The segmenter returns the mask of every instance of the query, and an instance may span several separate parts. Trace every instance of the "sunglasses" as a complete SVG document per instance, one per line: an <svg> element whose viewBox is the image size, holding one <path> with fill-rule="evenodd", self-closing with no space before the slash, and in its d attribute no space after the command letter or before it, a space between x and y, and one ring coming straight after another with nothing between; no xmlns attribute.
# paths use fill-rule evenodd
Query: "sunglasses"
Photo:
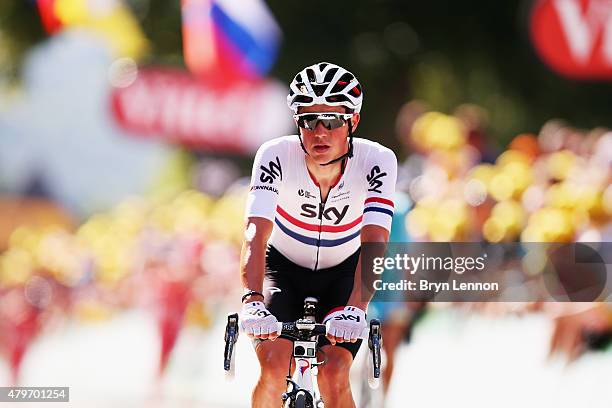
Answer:
<svg viewBox="0 0 612 408"><path fill-rule="evenodd" d="M354 116L351 114L347 114L331 112L326 112L324 113L303 113L294 115L294 119L296 120L299 127L310 130L314 130L320 121L324 127L329 130L340 128L346 124L347 120Z"/></svg>

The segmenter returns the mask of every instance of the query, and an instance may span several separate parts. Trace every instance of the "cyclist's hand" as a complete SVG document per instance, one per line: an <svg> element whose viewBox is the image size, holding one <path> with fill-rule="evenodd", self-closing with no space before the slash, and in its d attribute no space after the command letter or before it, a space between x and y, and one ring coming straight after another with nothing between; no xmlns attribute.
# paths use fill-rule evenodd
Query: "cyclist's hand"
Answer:
<svg viewBox="0 0 612 408"><path fill-rule="evenodd" d="M367 327L366 316L364 311L354 306L347 306L340 310L336 311L326 316L324 322L327 328L326 336L333 346L338 342L356 342Z"/></svg>
<svg viewBox="0 0 612 408"><path fill-rule="evenodd" d="M240 319L241 328L248 336L256 338L275 340L278 336L278 321L275 316L270 313L266 308L263 302L259 301L248 302L243 305L240 315Z"/></svg>

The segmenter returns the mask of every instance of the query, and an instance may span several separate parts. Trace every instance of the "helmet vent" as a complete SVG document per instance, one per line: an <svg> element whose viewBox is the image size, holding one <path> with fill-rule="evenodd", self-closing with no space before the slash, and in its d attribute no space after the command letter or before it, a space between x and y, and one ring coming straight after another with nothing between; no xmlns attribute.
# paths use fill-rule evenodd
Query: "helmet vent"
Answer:
<svg viewBox="0 0 612 408"><path fill-rule="evenodd" d="M331 82L335 74L337 73L338 69L336 68L331 68L326 74L324 80L324 82L328 82L327 83Z"/></svg>
<svg viewBox="0 0 612 408"><path fill-rule="evenodd" d="M355 97L359 97L361 94L362 93L361 86L358 84L350 90L348 92L351 96Z"/></svg>
<svg viewBox="0 0 612 408"><path fill-rule="evenodd" d="M325 98L327 102L333 103L342 102L350 102L350 101L346 95L340 94L335 95L329 96Z"/></svg>
<svg viewBox="0 0 612 408"><path fill-rule="evenodd" d="M306 73L308 80L309 81L312 83L312 82L316 82L316 77L315 73L313 69L308 69L307 68Z"/></svg>
<svg viewBox="0 0 612 408"><path fill-rule="evenodd" d="M313 98L308 96L302 95L298 95L293 99L293 103L311 103L313 100Z"/></svg>
<svg viewBox="0 0 612 408"><path fill-rule="evenodd" d="M313 82L312 87L314 92L316 96L322 96L324 93L328 85L327 83L323 84L314 84Z"/></svg>
<svg viewBox="0 0 612 408"><path fill-rule="evenodd" d="M345 73L336 83L333 88L332 87L331 93L338 93L344 90L348 84L352 81L354 77L351 75L347 73Z"/></svg>

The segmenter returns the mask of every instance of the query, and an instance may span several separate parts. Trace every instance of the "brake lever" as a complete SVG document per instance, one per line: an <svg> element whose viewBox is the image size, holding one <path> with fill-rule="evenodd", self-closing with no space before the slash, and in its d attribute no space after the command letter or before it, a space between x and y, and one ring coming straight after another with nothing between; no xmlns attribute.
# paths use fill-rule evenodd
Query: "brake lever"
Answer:
<svg viewBox="0 0 612 408"><path fill-rule="evenodd" d="M379 319L372 319L370 322L370 331L368 341L368 346L372 353L373 373L373 377L376 379L380 378L381 368L381 352L382 340L381 325Z"/></svg>
<svg viewBox="0 0 612 408"><path fill-rule="evenodd" d="M228 316L228 321L226 326L225 335L224 366L224 371L231 371L232 367L232 359L234 350L234 346L236 343L239 335L238 320L238 314L232 314Z"/></svg>

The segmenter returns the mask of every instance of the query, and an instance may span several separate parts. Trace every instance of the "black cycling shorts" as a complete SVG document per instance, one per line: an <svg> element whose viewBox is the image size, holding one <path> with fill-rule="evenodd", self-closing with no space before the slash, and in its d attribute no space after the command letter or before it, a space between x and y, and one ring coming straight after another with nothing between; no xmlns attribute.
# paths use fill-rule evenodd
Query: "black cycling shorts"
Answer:
<svg viewBox="0 0 612 408"><path fill-rule="evenodd" d="M359 249L340 264L333 267L313 271L293 263L272 246L268 246L266 254L266 265L264 291L266 308L281 322L291 322L303 317L304 312L303 307L305 297L315 297L318 301L316 312L316 321L320 323L327 314L333 309L346 306L353 288L356 267L359 257ZM336 346L347 349L355 357L363 340L352 342L336 343ZM330 344L329 340L324 336L318 336L318 347ZM258 344L263 340L256 340L254 344ZM280 338L289 338L281 335Z"/></svg>

